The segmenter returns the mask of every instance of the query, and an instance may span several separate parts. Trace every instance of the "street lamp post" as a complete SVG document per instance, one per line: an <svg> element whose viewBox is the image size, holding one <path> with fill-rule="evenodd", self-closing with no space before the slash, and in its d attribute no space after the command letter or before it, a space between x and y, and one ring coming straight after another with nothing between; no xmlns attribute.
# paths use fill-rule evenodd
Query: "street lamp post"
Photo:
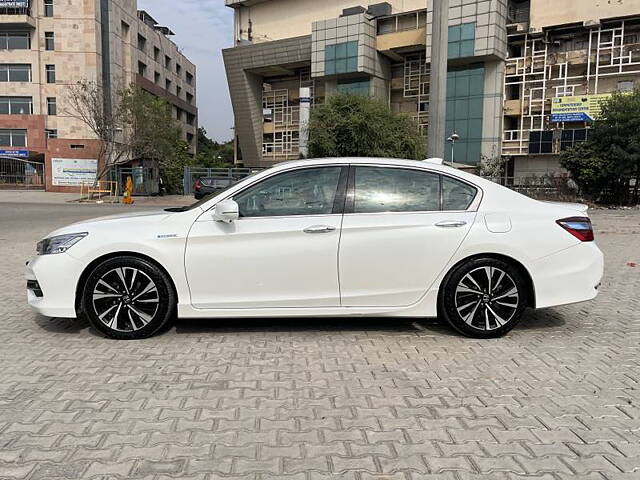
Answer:
<svg viewBox="0 0 640 480"><path fill-rule="evenodd" d="M447 141L451 143L451 149L452 147L451 156L451 166L454 167L454 158L455 142L459 140L460 136L454 131L452 135L447 138Z"/></svg>

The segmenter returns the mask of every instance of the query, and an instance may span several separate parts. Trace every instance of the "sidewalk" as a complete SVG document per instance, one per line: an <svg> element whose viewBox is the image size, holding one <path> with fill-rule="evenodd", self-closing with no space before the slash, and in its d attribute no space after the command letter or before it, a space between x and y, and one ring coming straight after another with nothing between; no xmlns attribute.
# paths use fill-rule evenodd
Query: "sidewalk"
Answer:
<svg viewBox="0 0 640 480"><path fill-rule="evenodd" d="M62 193L38 191L4 190L0 190L0 203L54 204L74 203L78 202L80 195L76 193ZM134 206L179 206L188 205L195 202L193 196L171 195L165 196L141 197L134 197Z"/></svg>

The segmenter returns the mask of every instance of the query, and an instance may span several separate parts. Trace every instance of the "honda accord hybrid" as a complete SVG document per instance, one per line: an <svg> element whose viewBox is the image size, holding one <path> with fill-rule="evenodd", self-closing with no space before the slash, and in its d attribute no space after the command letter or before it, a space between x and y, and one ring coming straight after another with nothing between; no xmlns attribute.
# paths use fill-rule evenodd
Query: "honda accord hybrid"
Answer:
<svg viewBox="0 0 640 480"><path fill-rule="evenodd" d="M543 308L590 300L596 296L603 273L603 256L596 244L585 205L541 202L474 175L444 165L437 159L422 161L364 158L298 160L280 164L249 177L188 207L110 216L77 223L52 232L37 244L37 255L26 264L28 303L43 316L70 318L85 316L95 329L115 339L148 338L174 318L321 317L355 316L440 317L462 334L480 338L499 337L514 328L526 308Z"/></svg>

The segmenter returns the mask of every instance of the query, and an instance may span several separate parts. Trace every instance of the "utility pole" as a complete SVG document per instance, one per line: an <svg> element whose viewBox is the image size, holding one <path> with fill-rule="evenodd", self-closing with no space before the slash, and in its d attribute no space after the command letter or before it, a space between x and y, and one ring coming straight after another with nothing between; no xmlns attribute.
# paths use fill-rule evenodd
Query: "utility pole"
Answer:
<svg viewBox="0 0 640 480"><path fill-rule="evenodd" d="M446 107L447 85L448 39L449 0L433 0L432 24L431 59L429 110L428 147L428 154L430 158L444 158L446 133Z"/></svg>

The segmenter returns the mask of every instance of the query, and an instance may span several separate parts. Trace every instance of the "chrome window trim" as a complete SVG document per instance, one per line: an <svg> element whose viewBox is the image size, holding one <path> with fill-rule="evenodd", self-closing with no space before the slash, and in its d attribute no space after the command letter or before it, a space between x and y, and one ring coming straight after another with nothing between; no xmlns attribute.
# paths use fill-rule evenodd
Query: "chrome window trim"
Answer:
<svg viewBox="0 0 640 480"><path fill-rule="evenodd" d="M449 173L426 167L409 165L400 165L385 163L368 163L337 162L325 164L299 166L288 169L275 171L270 174L265 176L241 189L227 195L221 198L215 203L202 211L207 212L212 211L217 203L230 199L263 181L277 175L294 171L313 168L336 167L350 167L367 166L406 169L427 172L448 177L461 182L476 189L476 195L474 199L466 210L439 210L423 211L401 212L385 212L326 214L294 215L267 216L259 217L240 217L238 220L253 218L263 219L272 218L313 217L325 217L331 215L366 215L389 214L404 214L435 213L452 212L450 213L473 212L477 212L484 195L483 189L478 185Z"/></svg>

